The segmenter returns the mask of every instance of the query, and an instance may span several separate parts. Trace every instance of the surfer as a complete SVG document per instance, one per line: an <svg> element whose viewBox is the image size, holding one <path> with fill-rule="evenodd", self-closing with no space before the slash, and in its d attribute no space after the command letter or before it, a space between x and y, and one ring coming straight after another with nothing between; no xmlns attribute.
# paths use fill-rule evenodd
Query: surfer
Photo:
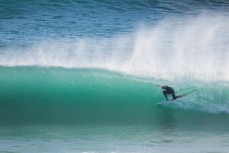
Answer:
<svg viewBox="0 0 229 153"><path fill-rule="evenodd" d="M173 88L166 85L163 85L162 87L164 96L166 97L166 101L169 101L167 95L167 94L171 94L173 98L173 100L177 100L175 99L179 98L183 96L176 96Z"/></svg>

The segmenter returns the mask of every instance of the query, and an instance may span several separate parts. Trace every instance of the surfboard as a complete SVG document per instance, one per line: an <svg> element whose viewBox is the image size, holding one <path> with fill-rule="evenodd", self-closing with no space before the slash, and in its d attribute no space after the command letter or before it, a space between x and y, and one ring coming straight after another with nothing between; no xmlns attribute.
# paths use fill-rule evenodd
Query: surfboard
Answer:
<svg viewBox="0 0 229 153"><path fill-rule="evenodd" d="M183 96L181 98L183 97L191 94L197 90L197 88L193 88L191 89L185 90L184 92L180 93L177 94L179 95Z"/></svg>
<svg viewBox="0 0 229 153"><path fill-rule="evenodd" d="M159 103L156 104L158 105L165 105L176 101L174 100L170 100L168 101L163 101Z"/></svg>
<svg viewBox="0 0 229 153"><path fill-rule="evenodd" d="M182 98L187 95L178 95L179 97L174 100L163 101L159 103L156 104L159 105L163 105L168 104L172 102L177 102L177 100Z"/></svg>

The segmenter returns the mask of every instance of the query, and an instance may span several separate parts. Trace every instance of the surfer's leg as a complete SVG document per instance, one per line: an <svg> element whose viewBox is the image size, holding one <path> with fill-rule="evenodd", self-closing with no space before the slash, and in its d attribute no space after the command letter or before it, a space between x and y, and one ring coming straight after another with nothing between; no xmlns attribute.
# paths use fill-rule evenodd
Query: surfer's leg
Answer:
<svg viewBox="0 0 229 153"><path fill-rule="evenodd" d="M163 93L167 100L168 100L167 93L166 91L163 91Z"/></svg>
<svg viewBox="0 0 229 153"><path fill-rule="evenodd" d="M175 97L177 98L175 99L180 98L182 97L182 95L179 95Z"/></svg>
<svg viewBox="0 0 229 153"><path fill-rule="evenodd" d="M176 96L174 91L173 89L171 93L174 101L175 99L180 98L183 96L181 95Z"/></svg>
<svg viewBox="0 0 229 153"><path fill-rule="evenodd" d="M175 92L173 92L175 91L171 92L173 99L174 100L178 97L175 96Z"/></svg>

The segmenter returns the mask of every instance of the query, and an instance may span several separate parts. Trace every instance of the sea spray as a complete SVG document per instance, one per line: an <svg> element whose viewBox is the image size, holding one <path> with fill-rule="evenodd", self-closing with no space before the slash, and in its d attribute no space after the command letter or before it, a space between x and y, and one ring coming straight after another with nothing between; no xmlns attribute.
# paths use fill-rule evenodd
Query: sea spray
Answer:
<svg viewBox="0 0 229 153"><path fill-rule="evenodd" d="M81 38L76 40L76 42L66 42L65 40L40 42L28 47L8 48L2 50L0 56L1 58L0 65L5 66L40 66L78 68L101 68L141 76L149 76L159 78L173 79L179 77L189 77L204 80L208 79L213 80L228 80L229 56L229 43L227 43L228 35L227 28L229 24L227 16L219 15L204 14L196 17L182 18L175 18L165 19L153 27L147 26L140 26L136 32L136 34L132 33L126 35L103 39Z"/></svg>

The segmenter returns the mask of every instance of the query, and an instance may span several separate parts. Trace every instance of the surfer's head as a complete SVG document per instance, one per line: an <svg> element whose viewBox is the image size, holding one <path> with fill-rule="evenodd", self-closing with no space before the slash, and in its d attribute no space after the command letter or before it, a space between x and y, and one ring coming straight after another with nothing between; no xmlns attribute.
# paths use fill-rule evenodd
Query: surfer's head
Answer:
<svg viewBox="0 0 229 153"><path fill-rule="evenodd" d="M167 89L169 87L167 85L163 85L162 88L163 89Z"/></svg>

